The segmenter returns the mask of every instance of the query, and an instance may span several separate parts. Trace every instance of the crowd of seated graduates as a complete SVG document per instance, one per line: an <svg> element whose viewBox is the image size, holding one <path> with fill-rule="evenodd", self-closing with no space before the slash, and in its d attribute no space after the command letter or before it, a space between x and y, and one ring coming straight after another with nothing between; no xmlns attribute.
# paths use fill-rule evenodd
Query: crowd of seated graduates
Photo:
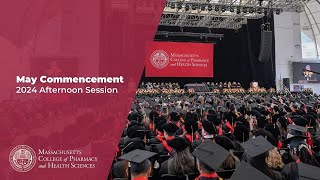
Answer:
<svg viewBox="0 0 320 180"><path fill-rule="evenodd" d="M190 102L187 109L183 111L178 110L175 103L165 111L161 111L161 105L150 106L147 111L137 103L129 113L126 126L119 144L119 151L115 156L114 163L110 172L109 179L196 179L204 180L215 179L274 179L295 180L302 176L312 179L320 179L320 158L319 154L320 148L320 141L318 137L320 105L319 97L311 94L305 95L281 95L261 97L250 95L227 97L218 97L224 102L217 107L211 97L196 97L202 101L196 102ZM198 107L190 108L193 104ZM196 110L200 107L201 111Z"/></svg>

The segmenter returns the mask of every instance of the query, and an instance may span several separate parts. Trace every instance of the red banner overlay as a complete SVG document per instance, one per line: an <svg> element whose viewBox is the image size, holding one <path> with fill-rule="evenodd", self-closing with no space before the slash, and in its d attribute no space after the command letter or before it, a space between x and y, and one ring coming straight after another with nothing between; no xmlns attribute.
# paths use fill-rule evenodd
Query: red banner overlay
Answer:
<svg viewBox="0 0 320 180"><path fill-rule="evenodd" d="M190 43L163 42L154 42L150 44L150 49L147 55L146 60L146 76L149 77L213 77L214 73L213 61L214 59L214 44Z"/></svg>
<svg viewBox="0 0 320 180"><path fill-rule="evenodd" d="M106 180L116 153L118 152L118 145L143 71L147 45L153 38L165 5L165 0L114 1L106 0L36 0L28 1L13 0L0 3L0 57L1 61L0 76L0 180ZM53 83L49 79L65 79L83 79L74 83L63 81ZM123 77L122 83L109 83L109 77L119 77ZM106 82L97 82L97 77L105 77ZM110 89L118 89L117 93L106 93Z"/></svg>

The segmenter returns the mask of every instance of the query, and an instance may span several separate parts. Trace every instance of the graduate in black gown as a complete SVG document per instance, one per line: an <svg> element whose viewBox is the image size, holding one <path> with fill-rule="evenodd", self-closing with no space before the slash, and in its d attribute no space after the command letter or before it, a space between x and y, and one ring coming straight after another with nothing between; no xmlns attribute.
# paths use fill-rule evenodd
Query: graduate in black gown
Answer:
<svg viewBox="0 0 320 180"><path fill-rule="evenodd" d="M115 178L126 178L128 175L126 171L128 164L128 162L126 161L119 161L114 163L111 171L112 173L112 177ZM137 138L133 138L135 139L130 139L127 143L125 147L123 148L122 153L122 154L126 154L137 149L144 150L145 150L145 143L141 140Z"/></svg>
<svg viewBox="0 0 320 180"><path fill-rule="evenodd" d="M274 146L263 137L262 136L258 136L253 139L251 139L241 144L242 146L246 151L244 155L243 160L245 160L251 165L272 179L277 180L281 180L282 178L281 174L275 171L274 171L267 165L266 160L267 159L269 150L275 149L274 148Z"/></svg>
<svg viewBox="0 0 320 180"><path fill-rule="evenodd" d="M162 127L164 135L162 139L159 138L160 143L158 144L156 144L156 151L160 156L163 155L167 155L171 154L173 150L172 149L167 143L174 139L176 135L176 131L178 131L179 127L172 123L167 123L162 126Z"/></svg>
<svg viewBox="0 0 320 180"><path fill-rule="evenodd" d="M181 120L181 115L180 117L179 113L175 112L171 112L169 115L170 119L169 120L179 128L176 132L176 135L182 135L183 133L182 124L180 120Z"/></svg>
<svg viewBox="0 0 320 180"><path fill-rule="evenodd" d="M178 138L175 138L169 142L168 141L169 146L173 148L174 153L173 151L171 158L161 164L160 172L160 176L165 175L163 174L176 175L185 175L194 174L195 172L196 167L196 163L194 158L190 152L190 145L188 141L184 138L180 137L176 137Z"/></svg>
<svg viewBox="0 0 320 180"><path fill-rule="evenodd" d="M217 133L217 130L215 126L212 122L209 121L204 119L202 122L202 139L197 140L193 142L191 146L193 151L197 147L205 140L208 139L212 141L214 141L214 139Z"/></svg>
<svg viewBox="0 0 320 180"><path fill-rule="evenodd" d="M157 154L149 151L139 150L134 150L120 157L120 159L122 159L128 161L130 165L128 167L127 171L129 175L128 174L128 179L135 180L148 180L148 178L152 173L152 163L148 159Z"/></svg>
<svg viewBox="0 0 320 180"><path fill-rule="evenodd" d="M217 180L221 179L216 172L225 161L230 154L228 151L219 145L207 139L202 143L200 144L192 154L197 158L198 169L200 173L200 175L195 179L198 180Z"/></svg>
<svg viewBox="0 0 320 180"><path fill-rule="evenodd" d="M288 128L288 138L283 142L287 144L288 144L289 150L290 159L293 161L285 165L284 169L282 170L282 174L285 179L292 180L300 179L299 178L299 174L298 170L299 170L298 166L302 163L307 164L311 166L318 167L320 167L320 163L316 160L310 147L306 142L307 136L305 136L307 129L301 126L293 125L289 125Z"/></svg>

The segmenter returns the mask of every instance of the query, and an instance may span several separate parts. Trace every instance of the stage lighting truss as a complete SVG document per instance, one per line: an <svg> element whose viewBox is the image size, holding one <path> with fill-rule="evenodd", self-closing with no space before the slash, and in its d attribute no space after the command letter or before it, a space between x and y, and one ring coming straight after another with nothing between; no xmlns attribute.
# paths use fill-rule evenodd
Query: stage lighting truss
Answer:
<svg viewBox="0 0 320 180"><path fill-rule="evenodd" d="M300 0L275 0L271 1L259 0L167 0L165 8L161 17L159 25L168 26L193 27L221 28L226 29L240 29L244 23L245 25L248 19L258 19L270 13L279 14L284 11L291 12L300 12L304 10L303 5L304 1Z"/></svg>
<svg viewBox="0 0 320 180"><path fill-rule="evenodd" d="M218 38L221 39L225 36L222 34L205 33L201 33L185 32L177 32L163 31L159 31L155 33L157 34L155 35L159 36L163 36L167 37L172 36L176 36L174 37L181 36L196 37L200 37L200 39L214 38Z"/></svg>

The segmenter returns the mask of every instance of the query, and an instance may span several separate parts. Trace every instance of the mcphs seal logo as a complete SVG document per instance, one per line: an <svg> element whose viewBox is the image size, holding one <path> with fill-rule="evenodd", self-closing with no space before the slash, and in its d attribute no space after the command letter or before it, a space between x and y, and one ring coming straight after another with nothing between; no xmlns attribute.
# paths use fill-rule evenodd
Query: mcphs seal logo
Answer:
<svg viewBox="0 0 320 180"><path fill-rule="evenodd" d="M165 51L161 50L157 50L153 52L151 56L150 60L153 66L158 69L162 69L166 67L169 63L169 58L168 54Z"/></svg>
<svg viewBox="0 0 320 180"><path fill-rule="evenodd" d="M26 145L18 145L20 146L16 146L11 152L9 156L9 161L13 169L14 169L19 172L27 172L31 170L35 165L36 161L36 155L33 149L30 147Z"/></svg>

